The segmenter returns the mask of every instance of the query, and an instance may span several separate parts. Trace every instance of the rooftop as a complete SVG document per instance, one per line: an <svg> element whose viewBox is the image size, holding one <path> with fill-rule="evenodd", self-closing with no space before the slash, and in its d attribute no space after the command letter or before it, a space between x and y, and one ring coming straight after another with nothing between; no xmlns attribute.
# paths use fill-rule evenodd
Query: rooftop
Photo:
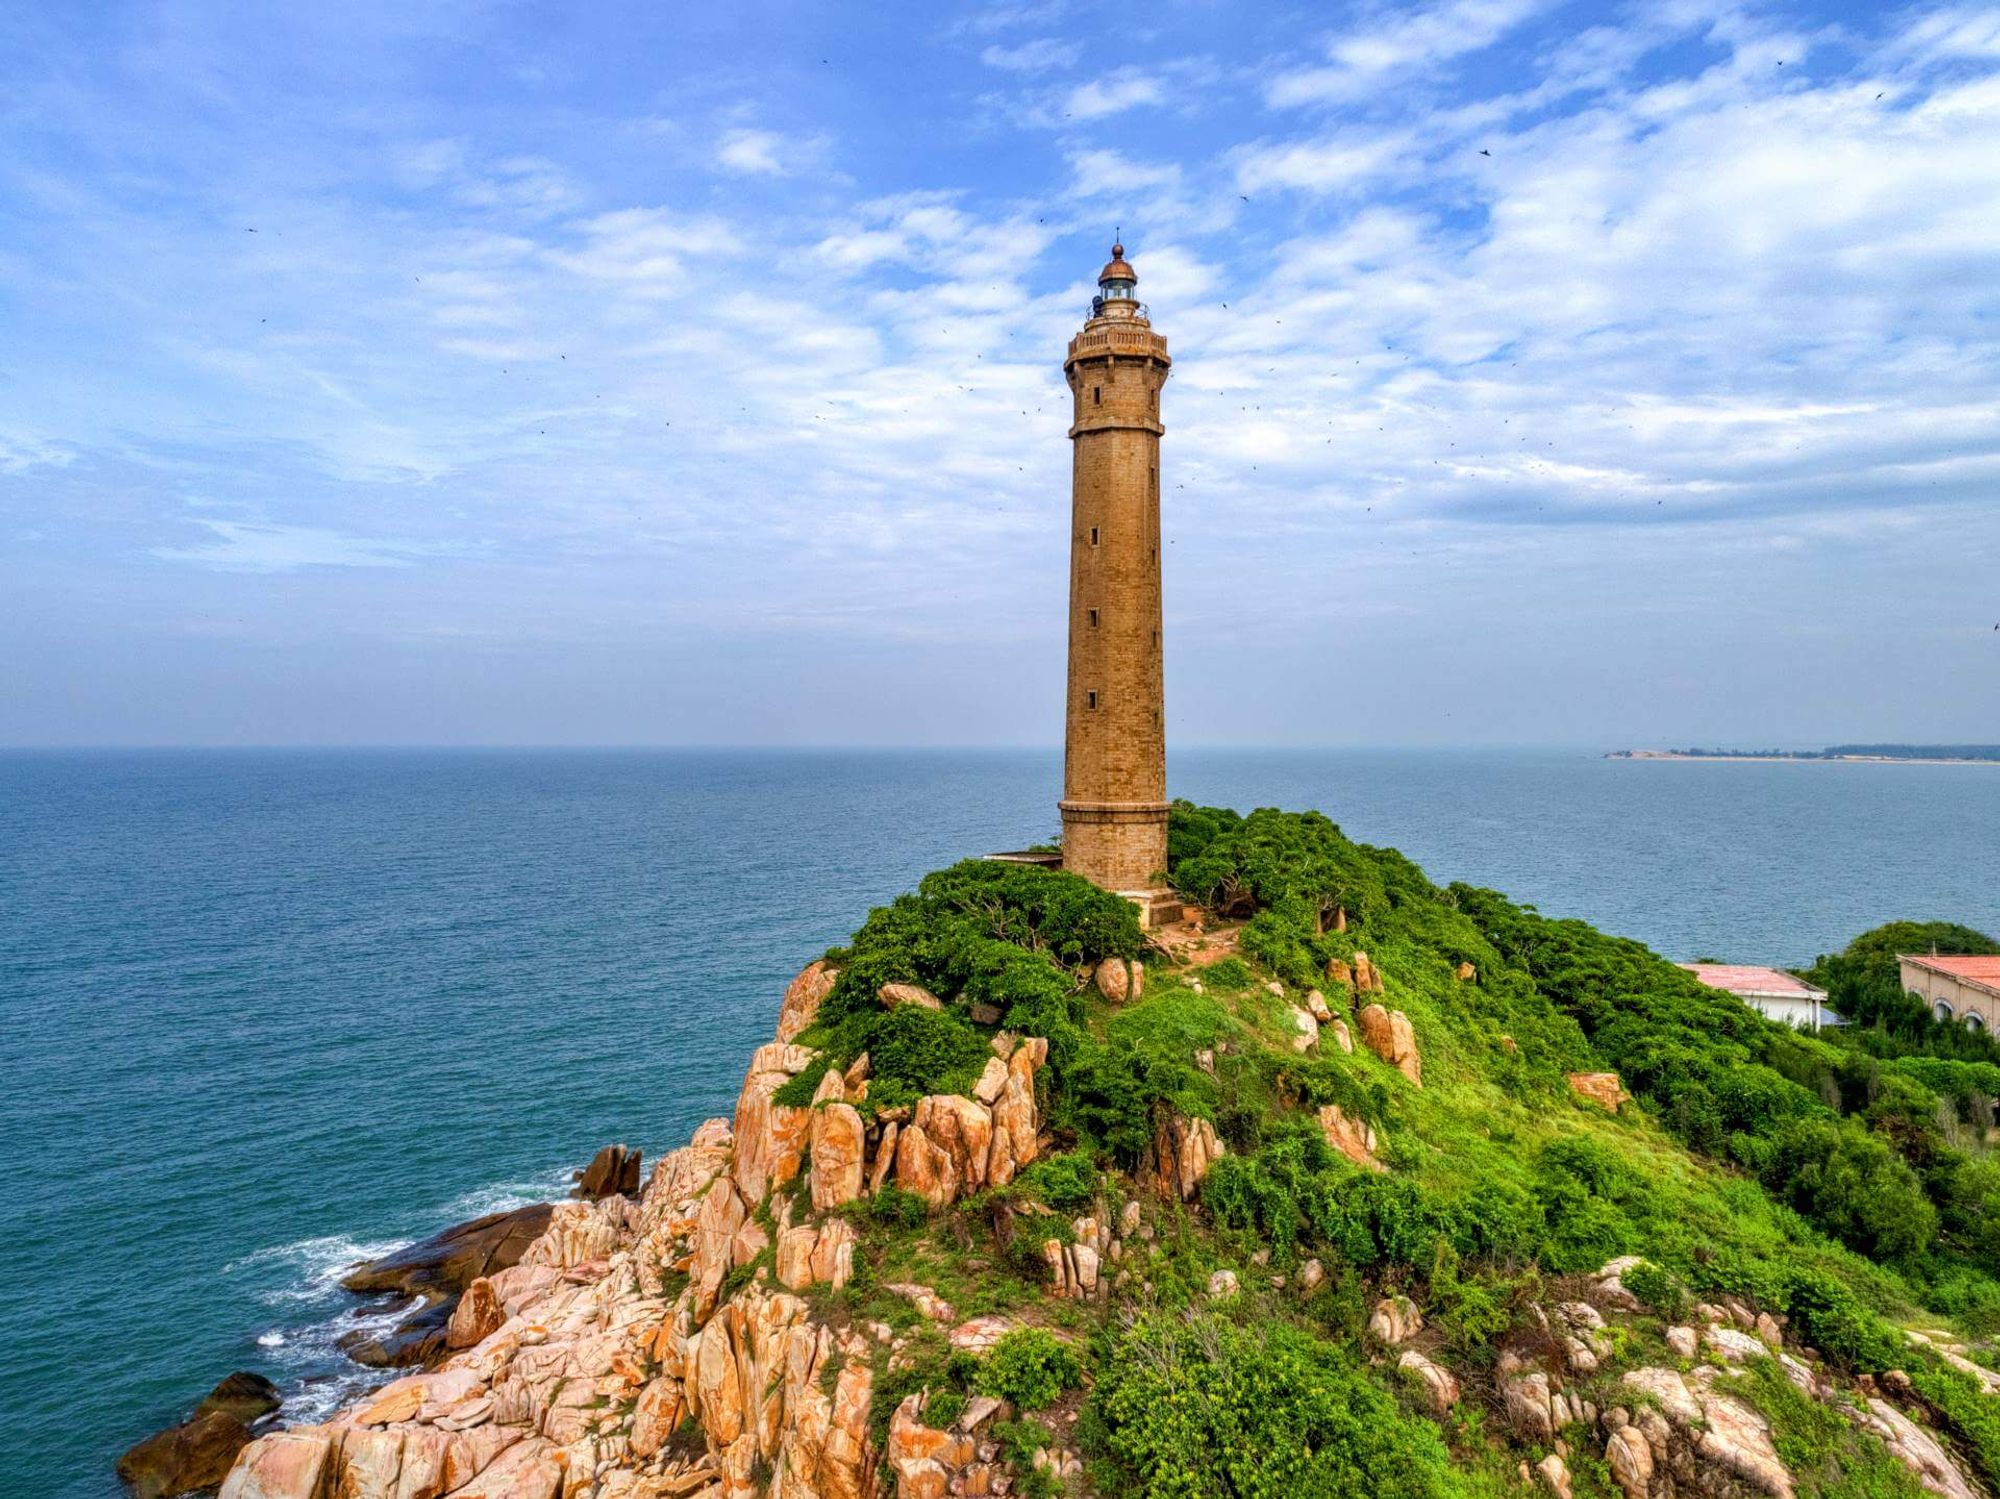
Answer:
<svg viewBox="0 0 2000 1499"><path fill-rule="evenodd" d="M2000 955L1899 955L1899 961L1911 964L1992 990L2000 993Z"/></svg>
<svg viewBox="0 0 2000 1499"><path fill-rule="evenodd" d="M1766 966L1707 963L1683 963L1678 966L1691 973L1705 985L1743 996L1796 998L1803 1000L1824 999L1826 994L1789 973Z"/></svg>

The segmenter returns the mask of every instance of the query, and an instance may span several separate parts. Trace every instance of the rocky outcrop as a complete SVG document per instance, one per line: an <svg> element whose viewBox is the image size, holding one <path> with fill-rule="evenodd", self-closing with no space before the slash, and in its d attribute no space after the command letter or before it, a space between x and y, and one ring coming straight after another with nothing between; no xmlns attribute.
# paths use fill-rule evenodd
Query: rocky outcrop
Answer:
<svg viewBox="0 0 2000 1499"><path fill-rule="evenodd" d="M911 1005L932 1010L942 1010L942 1003L938 997L922 986L913 983L893 982L881 986L876 997L885 1008L894 1008L904 1005Z"/></svg>
<svg viewBox="0 0 2000 1499"><path fill-rule="evenodd" d="M1034 1089L1035 1072L1047 1061L1047 1043L1040 1037L1010 1043L1003 1076L982 1077L980 1090L995 1092L990 1106L976 1097L940 1094L923 1097L895 1140L895 1181L900 1188L920 1195L935 1206L947 1205L966 1193L1009 1184L1021 1168L1037 1158L1039 1126Z"/></svg>
<svg viewBox="0 0 2000 1499"><path fill-rule="evenodd" d="M254 1440L249 1426L226 1412L208 1412L149 1437L124 1453L116 1463L116 1473L134 1499L164 1499L169 1496L212 1491L226 1479L241 1452Z"/></svg>
<svg viewBox="0 0 2000 1499"><path fill-rule="evenodd" d="M387 1293L434 1298L457 1293L479 1276L489 1276L516 1263L547 1226L554 1209L552 1204L537 1204L510 1211L490 1214L453 1227L433 1237L357 1267L342 1279L344 1289L362 1294Z"/></svg>
<svg viewBox="0 0 2000 1499"><path fill-rule="evenodd" d="M1144 1172L1161 1194L1191 1201L1214 1162L1226 1152L1209 1120L1164 1113L1157 1119L1153 1142L1144 1165Z"/></svg>
<svg viewBox="0 0 2000 1499"><path fill-rule="evenodd" d="M1339 1105L1330 1104L1321 1107L1317 1114L1319 1125L1329 1145L1355 1164L1371 1171L1382 1171L1386 1169L1376 1156L1377 1138L1374 1129L1364 1120L1348 1116Z"/></svg>
<svg viewBox="0 0 2000 1499"><path fill-rule="evenodd" d="M1386 1010L1381 1004L1369 1004L1358 1013L1362 1042L1381 1059L1398 1069L1414 1086L1422 1087L1421 1061L1412 1025L1404 1012Z"/></svg>
<svg viewBox="0 0 2000 1499"><path fill-rule="evenodd" d="M859 1111L846 1100L846 1082L840 1073L830 1070L823 1075L810 1114L809 1138L811 1155L810 1192L813 1209L823 1213L859 1198L865 1181L866 1133Z"/></svg>
<svg viewBox="0 0 2000 1499"><path fill-rule="evenodd" d="M1461 1397L1460 1383L1452 1373L1417 1350L1405 1349L1398 1358L1398 1366L1416 1376L1423 1384L1426 1400L1435 1414L1442 1416L1455 1406Z"/></svg>
<svg viewBox="0 0 2000 1499"><path fill-rule="evenodd" d="M1615 1072L1567 1073L1567 1083L1577 1096L1615 1114L1629 1095L1623 1090L1619 1074Z"/></svg>
<svg viewBox="0 0 2000 1499"><path fill-rule="evenodd" d="M601 1148L586 1167L572 1195L594 1201L613 1195L638 1196L642 1164L642 1153L620 1144L611 1144Z"/></svg>
<svg viewBox="0 0 2000 1499"><path fill-rule="evenodd" d="M1329 1028L1342 1052L1346 1054L1352 1054L1354 1047L1351 1031L1345 1019L1337 1017L1330 1022Z"/></svg>
<svg viewBox="0 0 2000 1499"><path fill-rule="evenodd" d="M801 1168L811 1121L811 1110L773 1104L771 1095L812 1062L814 1054L806 1048L779 1041L767 1044L754 1053L738 1099L734 1120L735 1150L732 1169L738 1192L751 1201L760 1200L771 1187L785 1185L795 1178Z"/></svg>
<svg viewBox="0 0 2000 1499"><path fill-rule="evenodd" d="M1353 982L1356 993L1383 993L1385 986L1380 972L1374 965L1366 952L1356 950L1353 959Z"/></svg>
<svg viewBox="0 0 2000 1499"><path fill-rule="evenodd" d="M496 1331L507 1318L491 1279L482 1276L471 1283L461 1297L447 1326L446 1347L458 1351L475 1346Z"/></svg>
<svg viewBox="0 0 2000 1499"><path fill-rule="evenodd" d="M814 1023L820 1006L833 989L838 976L838 970L827 965L824 960L816 960L800 972L787 987L782 1001L777 1028L777 1039L781 1042L790 1042Z"/></svg>
<svg viewBox="0 0 2000 1499"><path fill-rule="evenodd" d="M1319 1025L1313 1014L1307 1009L1297 1006L1291 1006L1289 1012L1294 1033L1290 1040L1291 1050L1302 1054L1316 1046L1319 1038Z"/></svg>

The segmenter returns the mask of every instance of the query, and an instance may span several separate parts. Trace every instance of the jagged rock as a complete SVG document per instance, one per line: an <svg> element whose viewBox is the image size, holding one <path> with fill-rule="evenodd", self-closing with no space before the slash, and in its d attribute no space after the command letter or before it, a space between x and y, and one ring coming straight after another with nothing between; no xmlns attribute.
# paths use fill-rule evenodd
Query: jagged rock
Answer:
<svg viewBox="0 0 2000 1499"><path fill-rule="evenodd" d="M1471 982L1476 981L1477 969L1470 961L1461 961L1454 970L1454 977L1461 982Z"/></svg>
<svg viewBox="0 0 2000 1499"><path fill-rule="evenodd" d="M823 959L811 963L796 976L787 987L782 1001L776 1034L779 1041L790 1042L813 1023L821 1004L833 988L838 976L838 969L829 967Z"/></svg>
<svg viewBox="0 0 2000 1499"><path fill-rule="evenodd" d="M868 1190L872 1194L882 1191L895 1164L900 1126L896 1121L891 1121L883 1125L868 1183Z"/></svg>
<svg viewBox="0 0 2000 1499"><path fill-rule="evenodd" d="M1345 1019L1336 1017L1331 1021L1330 1028L1337 1044L1343 1053L1352 1054L1354 1047L1352 1033Z"/></svg>
<svg viewBox="0 0 2000 1499"><path fill-rule="evenodd" d="M1207 1284L1207 1294L1211 1300L1218 1301L1234 1298L1239 1292L1238 1279L1234 1272L1226 1269L1218 1269L1209 1276Z"/></svg>
<svg viewBox="0 0 2000 1499"><path fill-rule="evenodd" d="M1333 1013L1322 991L1316 988L1309 991L1305 998L1305 1007L1317 1022L1323 1025L1333 1021Z"/></svg>
<svg viewBox="0 0 2000 1499"><path fill-rule="evenodd" d="M1302 1054L1318 1044L1320 1026L1309 1010L1293 1005L1290 1009L1291 1020L1296 1033L1291 1039L1291 1049Z"/></svg>
<svg viewBox="0 0 2000 1499"><path fill-rule="evenodd" d="M1858 1418L1861 1424L1878 1436L1893 1455L1908 1468L1925 1488L1948 1499L1978 1499L1979 1490L1961 1470L1945 1446L1886 1401L1871 1397L1866 1401L1867 1415Z"/></svg>
<svg viewBox="0 0 2000 1499"><path fill-rule="evenodd" d="M1014 1324L1006 1318L994 1314L973 1318L953 1328L948 1335L948 1340L953 1348L977 1354L988 1353L1009 1332L1013 1330Z"/></svg>
<svg viewBox="0 0 2000 1499"><path fill-rule="evenodd" d="M1607 1441L1605 1452L1607 1465L1626 1499L1648 1499L1654 1471L1654 1457L1648 1441L1637 1426L1625 1425L1613 1431Z"/></svg>
<svg viewBox="0 0 2000 1499"><path fill-rule="evenodd" d="M1325 1271L1322 1262L1316 1257L1307 1260L1299 1270L1297 1279L1301 1290L1310 1293L1324 1283Z"/></svg>
<svg viewBox="0 0 2000 1499"><path fill-rule="evenodd" d="M1535 1467L1537 1477L1556 1499L1572 1499L1571 1479L1566 1463L1560 1455L1552 1453L1543 1458Z"/></svg>
<svg viewBox="0 0 2000 1499"><path fill-rule="evenodd" d="M1435 1414L1443 1415L1456 1405L1461 1395L1459 1382L1449 1371L1413 1348L1403 1351L1398 1361L1399 1367L1414 1372L1424 1383L1428 1400Z"/></svg>
<svg viewBox="0 0 2000 1499"><path fill-rule="evenodd" d="M989 1057L973 1089L973 1096L981 1103L990 1107L997 1101L1005 1089L1009 1072L1006 1064L1000 1057Z"/></svg>
<svg viewBox="0 0 2000 1499"><path fill-rule="evenodd" d="M1328 961L1326 968L1326 977L1330 983L1340 985L1350 990L1354 987L1355 977L1353 969L1345 960L1333 958Z"/></svg>
<svg viewBox="0 0 2000 1499"><path fill-rule="evenodd" d="M472 1280L515 1265L546 1228L554 1209L553 1204L535 1204L515 1210L485 1215L447 1229L428 1239L357 1267L341 1279L344 1289L364 1294L387 1292L433 1298L461 1291Z"/></svg>
<svg viewBox="0 0 2000 1499"><path fill-rule="evenodd" d="M1411 1022L1403 1011L1389 1011L1379 1004L1370 1004L1361 1009L1358 1016L1363 1041L1380 1059L1399 1069L1411 1083L1421 1088L1421 1062Z"/></svg>
<svg viewBox="0 0 2000 1499"><path fill-rule="evenodd" d="M1143 995L1144 970L1142 965L1129 959L1118 957L1107 957L1096 966L1094 981L1101 995L1112 1004L1121 1004L1139 999Z"/></svg>
<svg viewBox="0 0 2000 1499"><path fill-rule="evenodd" d="M1790 1476L1776 1453L1768 1423L1759 1413L1735 1398L1710 1393L1701 1398L1701 1410L1708 1427L1696 1440L1697 1449L1705 1459L1725 1468L1750 1485L1775 1499L1792 1499L1793 1487Z"/></svg>
<svg viewBox="0 0 2000 1499"><path fill-rule="evenodd" d="M623 1197L613 1197L594 1202L568 1201L556 1204L543 1234L521 1255L522 1265L544 1265L565 1270L603 1259L617 1246L632 1221L633 1205Z"/></svg>
<svg viewBox="0 0 2000 1499"><path fill-rule="evenodd" d="M1505 1411L1514 1433L1525 1441L1551 1441L1560 1422L1553 1409L1551 1392L1547 1373L1538 1370L1502 1379L1501 1386Z"/></svg>
<svg viewBox="0 0 2000 1499"><path fill-rule="evenodd" d="M911 983L894 982L882 985L878 992L878 1000L886 1008L892 1009L904 1005L912 1005L931 1010L942 1010L942 1002L924 986Z"/></svg>
<svg viewBox="0 0 2000 1499"><path fill-rule="evenodd" d="M811 1122L810 1109L773 1105L771 1095L812 1062L811 1050L780 1041L761 1046L753 1055L741 1089L734 1116L732 1169L737 1188L746 1201L759 1202L772 1187L785 1185L796 1177L802 1164Z"/></svg>
<svg viewBox="0 0 2000 1499"><path fill-rule="evenodd" d="M1696 1331L1691 1327L1685 1326L1669 1326L1665 1331L1665 1341L1676 1354L1685 1359L1694 1359L1698 1348Z"/></svg>
<svg viewBox="0 0 2000 1499"><path fill-rule="evenodd" d="M1047 1063L1048 1045L1046 1038L1032 1037L1020 1040L1007 1054L1008 1075L998 1098L991 1105L991 1144L986 1179L993 1187L1006 1187L1020 1170L1036 1160L1039 1150L1039 1120L1035 1099L1035 1081L1037 1070Z"/></svg>
<svg viewBox="0 0 2000 1499"><path fill-rule="evenodd" d="M1184 1200L1191 1200L1213 1163L1226 1152L1209 1120L1162 1113L1156 1125L1155 1134L1146 1169L1160 1192Z"/></svg>
<svg viewBox="0 0 2000 1499"><path fill-rule="evenodd" d="M1317 1114L1319 1125L1329 1145L1355 1164L1371 1171L1382 1171L1387 1169L1376 1157L1377 1139L1374 1129L1365 1120L1349 1118L1337 1103L1321 1106Z"/></svg>
<svg viewBox="0 0 2000 1499"><path fill-rule="evenodd" d="M1770 1314L1760 1312L1755 1319L1754 1329L1757 1336L1766 1346L1774 1350L1781 1348L1783 1343L1783 1333L1777 1321Z"/></svg>
<svg viewBox="0 0 2000 1499"><path fill-rule="evenodd" d="M239 1416L226 1409L201 1410L185 1422L164 1429L134 1445L117 1460L116 1471L136 1499L156 1499L215 1488L228 1475L238 1456L252 1441L250 1429Z"/></svg>
<svg viewBox="0 0 2000 1499"><path fill-rule="evenodd" d="M332 1438L324 1429L308 1427L274 1433L254 1440L243 1450L221 1487L219 1499L316 1499L331 1456Z"/></svg>
<svg viewBox="0 0 2000 1499"><path fill-rule="evenodd" d="M1572 1091L1582 1098L1615 1114L1628 1096L1623 1089L1619 1075L1615 1072L1567 1073L1567 1080Z"/></svg>
<svg viewBox="0 0 2000 1499"><path fill-rule="evenodd" d="M447 1327L445 1341L447 1349L458 1350L473 1347L499 1329L506 1320L506 1314L491 1279L481 1276L469 1285L454 1309Z"/></svg>
<svg viewBox="0 0 2000 1499"><path fill-rule="evenodd" d="M1644 1367L1626 1372L1622 1377L1624 1384L1650 1397L1673 1424L1682 1427L1697 1425L1701 1419L1701 1409L1679 1372L1658 1367Z"/></svg>
<svg viewBox="0 0 2000 1499"><path fill-rule="evenodd" d="M1051 1238L1044 1241L1042 1248L1043 1259L1051 1266L1052 1294L1058 1299L1083 1300L1096 1296L1100 1283L1099 1277L1100 1257L1098 1250L1088 1242L1063 1243L1060 1239Z"/></svg>
<svg viewBox="0 0 2000 1499"><path fill-rule="evenodd" d="M860 1197L864 1180L866 1131L858 1110L844 1101L826 1101L811 1110L809 1132L811 1156L811 1200L815 1210L823 1213ZM829 1071L821 1090L823 1094L838 1094L842 1084L838 1075Z"/></svg>
<svg viewBox="0 0 2000 1499"><path fill-rule="evenodd" d="M897 1499L941 1499L948 1493L959 1470L974 1460L977 1448L970 1437L962 1433L937 1431L921 1421L921 1395L910 1395L897 1408L891 1417L886 1454L887 1466L895 1473Z"/></svg>
<svg viewBox="0 0 2000 1499"><path fill-rule="evenodd" d="M851 1280L857 1235L853 1225L843 1218L831 1217L822 1222L801 1224L781 1229L777 1239L775 1271L779 1282L789 1289L801 1291L814 1284L825 1283L838 1291Z"/></svg>
<svg viewBox="0 0 2000 1499"><path fill-rule="evenodd" d="M247 1424L252 1424L280 1409L282 1402L278 1387L266 1376L248 1371L235 1371L219 1381L197 1405L195 1415L222 1411Z"/></svg>
<svg viewBox="0 0 2000 1499"><path fill-rule="evenodd" d="M1385 987L1381 975L1372 962L1367 953L1356 950L1353 959L1354 988L1360 993L1382 993Z"/></svg>
<svg viewBox="0 0 2000 1499"><path fill-rule="evenodd" d="M1396 1295L1379 1300L1369 1321L1369 1332L1380 1341L1392 1347L1406 1342L1423 1328L1423 1319L1414 1303L1407 1297Z"/></svg>
<svg viewBox="0 0 2000 1499"><path fill-rule="evenodd" d="M600 1149L586 1167L572 1195L594 1201L611 1195L638 1196L642 1164L642 1153L620 1144L608 1144Z"/></svg>

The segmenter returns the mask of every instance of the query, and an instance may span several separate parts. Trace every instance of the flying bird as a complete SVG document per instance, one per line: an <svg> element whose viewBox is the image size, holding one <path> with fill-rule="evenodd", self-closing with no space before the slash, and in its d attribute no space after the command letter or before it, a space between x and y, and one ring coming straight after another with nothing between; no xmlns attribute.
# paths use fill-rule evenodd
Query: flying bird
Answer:
<svg viewBox="0 0 2000 1499"><path fill-rule="evenodd" d="M1479 154L1486 157L1490 157L1491 153L1489 149L1482 148Z"/></svg>

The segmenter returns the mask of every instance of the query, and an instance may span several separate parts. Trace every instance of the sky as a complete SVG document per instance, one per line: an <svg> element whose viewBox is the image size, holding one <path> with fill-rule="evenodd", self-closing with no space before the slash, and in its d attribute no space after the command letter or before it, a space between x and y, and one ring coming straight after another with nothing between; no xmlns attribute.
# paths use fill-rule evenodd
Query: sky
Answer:
<svg viewBox="0 0 2000 1499"><path fill-rule="evenodd" d="M0 744L1056 745L1061 738L1069 465L1062 357L1118 230L1176 366L1163 398L1169 737L1177 745L1646 745L2000 741L2000 8L1457 0L1393 6L1036 1L988 6L513 0L0 2Z"/></svg>

